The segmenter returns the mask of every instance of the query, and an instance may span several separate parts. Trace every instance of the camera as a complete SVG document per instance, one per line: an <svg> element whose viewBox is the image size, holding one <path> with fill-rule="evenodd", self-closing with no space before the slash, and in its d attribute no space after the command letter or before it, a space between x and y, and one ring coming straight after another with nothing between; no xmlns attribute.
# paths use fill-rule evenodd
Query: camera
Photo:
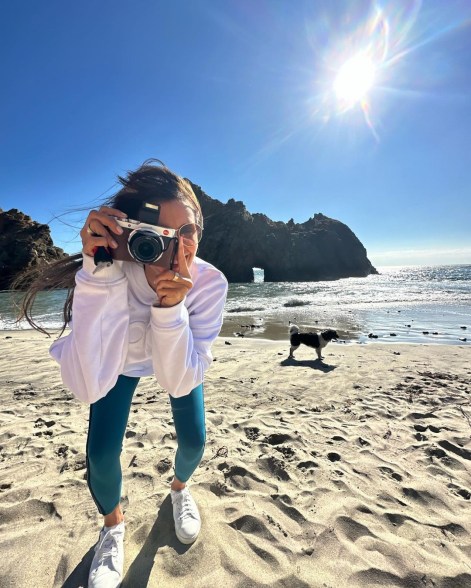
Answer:
<svg viewBox="0 0 471 588"><path fill-rule="evenodd" d="M133 215L135 219L129 218L123 219L114 217L118 224L124 229L121 235L114 234L113 238L118 243L118 247L110 250L112 258L117 260L132 261L171 269L177 252L178 245L177 230L158 226L160 210L160 205L143 202L139 208L134 207ZM129 215L129 208L123 206L119 208Z"/></svg>

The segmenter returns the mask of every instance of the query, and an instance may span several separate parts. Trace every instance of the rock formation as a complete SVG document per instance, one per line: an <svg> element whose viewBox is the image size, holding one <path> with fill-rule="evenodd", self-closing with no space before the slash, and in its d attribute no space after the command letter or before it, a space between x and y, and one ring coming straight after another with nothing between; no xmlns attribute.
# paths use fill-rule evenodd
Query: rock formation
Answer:
<svg viewBox="0 0 471 588"><path fill-rule="evenodd" d="M198 185L191 184L202 206L205 222L204 236L200 245L199 255L223 271L229 282L250 282L254 280L253 267L263 268L265 282L288 281L308 281L331 280L349 277L363 277L377 272L368 259L366 250L351 230L345 224L318 213L304 223L295 223L292 219L287 223L273 221L263 214L250 214L242 202L231 199L225 204L205 194ZM34 266L41 262L51 262L67 255L53 244L48 226L34 221L28 216L15 209L5 212L0 209L0 290L8 289L16 275L26 268Z"/></svg>
<svg viewBox="0 0 471 588"><path fill-rule="evenodd" d="M368 259L366 250L356 236L345 224L318 213L304 223L295 223L292 219L286 223L273 221L263 214L250 214L242 202L231 199L225 204L206 195L199 186L191 184L202 206L205 223L203 236L198 255L218 267L226 276L229 282L250 282L254 280L253 267L263 268L265 282L288 281L309 281L332 280L350 277L363 277L377 272Z"/></svg>
<svg viewBox="0 0 471 588"><path fill-rule="evenodd" d="M35 266L40 263L54 261L66 256L63 250L53 245L48 225L37 223L28 216L16 209L12 209L6 212L0 209L0 290L7 290L16 276L26 268Z"/></svg>

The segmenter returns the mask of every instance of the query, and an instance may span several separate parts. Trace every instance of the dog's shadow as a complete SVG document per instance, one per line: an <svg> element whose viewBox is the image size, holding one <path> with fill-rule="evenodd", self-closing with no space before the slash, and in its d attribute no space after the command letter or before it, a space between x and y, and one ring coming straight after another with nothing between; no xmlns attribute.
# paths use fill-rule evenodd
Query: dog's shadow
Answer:
<svg viewBox="0 0 471 588"><path fill-rule="evenodd" d="M173 513L170 495L168 495L162 503L156 519L142 547L127 571L122 583L122 588L130 588L138 586L143 588L148 585L149 579L154 567L155 556L161 547L170 546L177 553L181 555L190 549L193 545L185 545L179 542L174 531ZM90 566L94 555L94 550L92 546L63 584L62 588L80 588L87 585Z"/></svg>
<svg viewBox="0 0 471 588"><path fill-rule="evenodd" d="M289 357L279 363L282 366L297 366L308 367L327 373L333 371L337 366L327 364L323 362L323 360L316 359L314 360L298 360L292 357Z"/></svg>

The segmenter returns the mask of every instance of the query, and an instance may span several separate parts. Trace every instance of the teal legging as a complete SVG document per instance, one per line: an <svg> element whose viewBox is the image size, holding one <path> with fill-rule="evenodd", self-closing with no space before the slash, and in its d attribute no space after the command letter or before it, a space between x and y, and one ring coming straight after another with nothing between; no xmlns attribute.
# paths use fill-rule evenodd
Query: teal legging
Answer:
<svg viewBox="0 0 471 588"><path fill-rule="evenodd" d="M120 461L123 440L128 420L133 395L140 378L120 375L116 384L105 397L90 405L89 425L86 450L87 454L87 484L100 513L104 515L112 513L120 501L122 482L122 475ZM170 398L178 446L175 459L175 477L184 483L189 479L199 464L203 455L206 440L203 385L199 384L189 395L178 398Z"/></svg>

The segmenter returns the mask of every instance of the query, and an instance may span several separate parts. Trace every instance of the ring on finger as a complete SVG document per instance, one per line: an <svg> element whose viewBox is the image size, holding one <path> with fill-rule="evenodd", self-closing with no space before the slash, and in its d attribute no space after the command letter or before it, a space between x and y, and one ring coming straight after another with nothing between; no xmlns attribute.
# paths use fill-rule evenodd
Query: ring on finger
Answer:
<svg viewBox="0 0 471 588"><path fill-rule="evenodd" d="M178 280L182 281L182 282L190 285L191 288L193 284L193 283L191 279L183 276L177 272L174 272L175 274L171 281L173 281L177 282Z"/></svg>
<svg viewBox="0 0 471 588"><path fill-rule="evenodd" d="M93 236L100 236L96 233L91 229L90 224L89 223L86 230L86 232L89 234Z"/></svg>

